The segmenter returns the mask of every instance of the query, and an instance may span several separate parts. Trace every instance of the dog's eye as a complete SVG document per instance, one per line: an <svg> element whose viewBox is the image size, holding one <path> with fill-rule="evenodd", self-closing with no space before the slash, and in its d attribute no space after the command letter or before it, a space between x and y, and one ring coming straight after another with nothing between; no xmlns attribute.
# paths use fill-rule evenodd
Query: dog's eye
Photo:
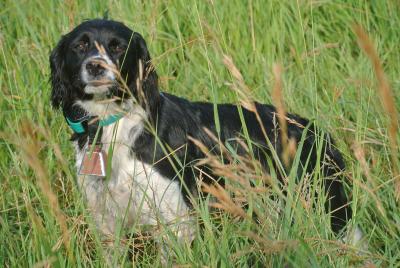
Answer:
<svg viewBox="0 0 400 268"><path fill-rule="evenodd" d="M82 52L86 52L89 46L89 43L86 41L82 40L78 42L75 47L78 51Z"/></svg>
<svg viewBox="0 0 400 268"><path fill-rule="evenodd" d="M111 41L109 45L109 49L111 52L111 53L115 54L119 54L125 51L125 46L119 43L118 41L114 40L112 41Z"/></svg>

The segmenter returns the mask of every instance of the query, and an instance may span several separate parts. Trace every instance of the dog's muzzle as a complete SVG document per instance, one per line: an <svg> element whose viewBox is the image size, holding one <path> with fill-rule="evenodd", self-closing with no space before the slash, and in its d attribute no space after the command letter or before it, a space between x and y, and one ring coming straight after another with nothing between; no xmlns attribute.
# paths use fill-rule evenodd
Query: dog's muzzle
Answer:
<svg viewBox="0 0 400 268"><path fill-rule="evenodd" d="M94 78L101 77L105 74L107 66L107 65L106 61L100 58L99 59L95 59L90 61L86 63L85 67L87 72L90 77Z"/></svg>
<svg viewBox="0 0 400 268"><path fill-rule="evenodd" d="M107 55L95 55L88 58L83 62L81 69L81 76L82 80L86 85L85 92L89 94L100 94L107 93L110 87L115 86L115 75L112 71L116 68L114 64Z"/></svg>

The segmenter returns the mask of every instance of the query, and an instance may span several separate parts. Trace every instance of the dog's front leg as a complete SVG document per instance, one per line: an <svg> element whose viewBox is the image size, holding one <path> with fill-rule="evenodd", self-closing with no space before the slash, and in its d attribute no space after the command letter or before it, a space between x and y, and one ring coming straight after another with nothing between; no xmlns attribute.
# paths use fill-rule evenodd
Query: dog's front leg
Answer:
<svg viewBox="0 0 400 268"><path fill-rule="evenodd" d="M78 182L86 200L86 206L93 219L100 237L101 242L104 247L107 262L111 266L114 260L118 259L122 251L121 247L115 245L116 232L119 222L116 214L118 209L108 189L104 179L95 176L79 175L78 178Z"/></svg>

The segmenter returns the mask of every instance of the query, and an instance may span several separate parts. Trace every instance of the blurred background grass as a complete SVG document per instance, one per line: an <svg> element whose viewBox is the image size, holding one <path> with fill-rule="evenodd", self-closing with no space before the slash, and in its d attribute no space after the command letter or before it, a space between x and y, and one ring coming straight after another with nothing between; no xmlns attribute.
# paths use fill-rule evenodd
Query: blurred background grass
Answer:
<svg viewBox="0 0 400 268"><path fill-rule="evenodd" d="M359 47L352 26L360 23L374 42L393 91L397 110L399 106L400 36L400 1L315 1L241 0L219 1L207 0L103 1L17 1L2 0L0 5L0 233L0 265L13 266L31 266L35 265L74 266L76 262L84 266L103 266L101 254L79 194L74 185L74 155L69 140L69 131L60 113L53 111L48 103L50 93L48 55L60 37L85 19L103 17L106 12L111 19L121 21L143 35L148 45L160 78L162 90L193 100L204 100L216 102L237 102L236 94L227 85L232 79L222 62L224 53L231 56L257 101L271 103L271 91L273 83L272 67L275 62L283 66L284 100L288 110L316 120L320 126L332 133L339 148L344 154L353 186L349 189L353 198L354 220L365 232L369 246L366 254L360 256L333 238L322 220L300 212L305 222L291 224L278 219L268 241L289 240L297 241L296 247L282 247L270 252L254 249L254 244L263 244L243 234L249 223L238 223L226 216L217 226L207 217L207 208L199 209L207 227L204 235L197 238L192 250L179 249L178 264L217 266L221 267L250 265L249 259L256 257L258 264L269 266L336 266L363 265L367 259L380 266L400 267L400 210L394 195L395 171L391 163L387 129L387 116L384 112L377 89L377 83L371 63ZM56 205L63 212L71 241L66 244ZM40 179L35 165L44 167L45 173ZM143 265L152 263L155 259L144 257ZM41 184L47 177L51 190ZM53 200L46 190L54 192L57 198ZM39 162L29 162L35 154Z"/></svg>

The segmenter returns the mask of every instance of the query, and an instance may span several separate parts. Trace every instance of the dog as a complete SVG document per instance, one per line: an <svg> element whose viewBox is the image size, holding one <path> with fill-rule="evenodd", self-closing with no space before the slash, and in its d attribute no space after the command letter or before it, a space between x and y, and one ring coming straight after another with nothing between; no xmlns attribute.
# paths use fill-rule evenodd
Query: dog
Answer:
<svg viewBox="0 0 400 268"><path fill-rule="evenodd" d="M75 147L79 186L87 201L87 205L101 234L105 236L114 236L118 228L128 229L134 224L149 225L168 224L178 240L190 243L194 236L193 218L191 214L193 197L200 189L199 173L203 170L212 173L206 165L193 167L206 156L194 141L199 141L211 150L218 147L218 141L209 136L209 131L224 144L230 143L241 155L245 154L238 141L243 135L243 121L251 139L256 145L253 154L268 174L271 168L268 162L274 152L280 157L283 151L282 130L276 120L277 109L270 105L255 103L256 112L233 104L218 104L214 111L214 104L206 102L194 102L160 91L157 74L154 67L145 41L141 35L119 22L102 19L93 19L82 23L62 37L50 54L51 84L51 102L53 107L62 110L67 122L75 132L71 139ZM352 215L349 201L345 193L342 176L345 166L341 155L328 134L323 135L322 154L318 157L316 127L308 120L293 114L287 114L287 137L299 143L303 140L299 166L311 174L318 165L324 177L323 183L327 199L326 210L331 216L331 228L335 234L341 234ZM90 161L90 144L96 144L100 149L92 149L92 153L98 153L97 163L88 164L100 171L94 175L82 172L83 162ZM217 183L211 175L202 179L202 183L210 184ZM219 131L215 120L215 111L218 115ZM110 167L104 179L105 165Z"/></svg>

